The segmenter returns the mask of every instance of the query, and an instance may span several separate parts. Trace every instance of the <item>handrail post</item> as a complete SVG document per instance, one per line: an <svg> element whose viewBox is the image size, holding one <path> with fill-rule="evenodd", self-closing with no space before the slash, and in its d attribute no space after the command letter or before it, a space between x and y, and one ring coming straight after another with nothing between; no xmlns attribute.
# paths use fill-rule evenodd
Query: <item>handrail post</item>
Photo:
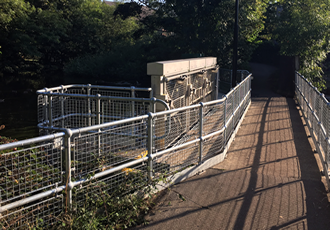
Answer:
<svg viewBox="0 0 330 230"><path fill-rule="evenodd" d="M64 97L62 96L60 97L61 107L61 127L63 128L65 127L64 116ZM60 89L61 94L64 94L64 88L62 84L61 87L61 91Z"/></svg>
<svg viewBox="0 0 330 230"><path fill-rule="evenodd" d="M136 102L132 101L131 108L131 117L134 117L135 115L135 103ZM133 86L131 86L131 97L134 98L135 98L135 87Z"/></svg>
<svg viewBox="0 0 330 230"><path fill-rule="evenodd" d="M89 96L91 95L91 84L88 84L87 87L87 93L88 97L87 102L88 106L87 104L88 108L88 126L91 126L91 100Z"/></svg>
<svg viewBox="0 0 330 230"><path fill-rule="evenodd" d="M226 116L227 106L227 100L228 100L227 96L225 96L226 100L225 98L225 102L224 105L225 103L224 108L224 129L225 127L224 134L224 139L225 145L227 141L226 138L227 127L226 122L226 118L227 114Z"/></svg>
<svg viewBox="0 0 330 230"><path fill-rule="evenodd" d="M51 93L48 97L48 115L49 127L53 127L52 112L52 98Z"/></svg>
<svg viewBox="0 0 330 230"><path fill-rule="evenodd" d="M72 132L70 129L66 129L65 132L64 142L65 160L66 172L65 170L66 176L66 197L67 195L66 202L66 206L70 211L72 208L72 192L73 186L71 178L71 140Z"/></svg>
<svg viewBox="0 0 330 230"><path fill-rule="evenodd" d="M97 113L97 123L98 125L101 124L101 98L100 100L101 95L99 94L96 95L97 99L96 107ZM99 128L98 130L98 155L102 154L101 153L101 138L100 134L101 130Z"/></svg>
<svg viewBox="0 0 330 230"><path fill-rule="evenodd" d="M201 101L200 105L199 114L200 123L199 128L199 140L200 138L199 145L199 164L203 163L202 162L203 154L203 109L204 105Z"/></svg>
<svg viewBox="0 0 330 230"><path fill-rule="evenodd" d="M154 119L154 114L150 112L148 114L148 139L147 143L148 159L148 170L147 168L148 173L148 177L149 181L151 181L153 177L153 161L152 157L153 147L153 139Z"/></svg>
<svg viewBox="0 0 330 230"><path fill-rule="evenodd" d="M217 70L215 84L215 100L217 100L219 96L219 67Z"/></svg>

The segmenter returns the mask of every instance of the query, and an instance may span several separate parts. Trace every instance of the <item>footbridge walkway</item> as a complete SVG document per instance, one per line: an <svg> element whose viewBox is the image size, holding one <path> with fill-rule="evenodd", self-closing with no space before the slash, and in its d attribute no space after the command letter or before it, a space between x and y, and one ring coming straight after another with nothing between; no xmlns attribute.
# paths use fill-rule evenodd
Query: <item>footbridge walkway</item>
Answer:
<svg viewBox="0 0 330 230"><path fill-rule="evenodd" d="M252 63L252 74L246 71L237 71L239 83L225 95L219 96L218 92L231 75L231 71L219 69L215 57L200 58L148 63L148 73L151 77L151 88L145 88L84 85L70 85L38 90L38 125L41 136L25 140L0 145L0 229L57 229L62 224L61 219L69 211L75 211L84 206L95 209L95 200L111 196L122 189L121 196L138 192L165 177L165 182L156 184L161 188L171 187L162 191L156 206L146 218L150 224L136 227L140 229L249 229L310 229L325 230L330 229L330 209L327 193L329 186L328 165L330 157L330 107L327 100L302 76L296 73L296 98L286 98L272 92L269 77L276 69Z"/></svg>
<svg viewBox="0 0 330 230"><path fill-rule="evenodd" d="M236 229L330 229L330 208L325 187L326 183L322 183L321 164L310 137L299 106L293 98L286 98L271 92L268 78L275 68L253 64L252 99L251 105L231 146L224 161L200 174L176 185L162 194L157 206L147 218L149 225L137 229Z"/></svg>

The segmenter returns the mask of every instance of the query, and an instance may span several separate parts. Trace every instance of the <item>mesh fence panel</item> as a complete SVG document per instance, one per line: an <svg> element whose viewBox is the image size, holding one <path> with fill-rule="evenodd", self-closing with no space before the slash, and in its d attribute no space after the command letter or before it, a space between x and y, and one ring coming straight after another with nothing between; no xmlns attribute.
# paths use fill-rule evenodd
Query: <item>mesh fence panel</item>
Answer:
<svg viewBox="0 0 330 230"><path fill-rule="evenodd" d="M59 194L58 196L47 199L29 206L23 207L18 208L20 209L13 210L9 213L1 213L0 218L0 228L3 229L48 229L52 227L60 222L57 217L63 212L64 205L63 196Z"/></svg>
<svg viewBox="0 0 330 230"><path fill-rule="evenodd" d="M225 104L226 103L222 102L221 103L204 107L203 112L204 112L203 117L203 134L206 135L217 131L222 129L224 126L224 110Z"/></svg>
<svg viewBox="0 0 330 230"><path fill-rule="evenodd" d="M164 115L155 117L154 122L155 126L154 131L155 137L155 141L154 145L157 150L161 150L169 147L174 146L187 141L194 139L198 137L199 123L198 124L199 118L199 108L192 108L184 111L172 113L169 115Z"/></svg>
<svg viewBox="0 0 330 230"><path fill-rule="evenodd" d="M90 203L95 202L96 203L99 198L103 199L108 198L107 196L115 197L123 196L129 193L136 192L142 187L147 185L148 178L147 177L147 165L144 163L132 167L123 169L119 172L111 174L99 179L88 182L80 186L74 188L73 193L74 206L83 206L87 208L90 208L94 205L90 205Z"/></svg>
<svg viewBox="0 0 330 230"><path fill-rule="evenodd" d="M203 159L204 161L222 152L224 149L225 144L224 133L223 133L216 135L206 139L203 143Z"/></svg>
<svg viewBox="0 0 330 230"><path fill-rule="evenodd" d="M62 152L61 148L62 144L61 138L53 141L53 143L41 144L31 147L26 147L22 149L20 147L16 150L1 154L0 159L0 205L2 206L8 203L27 197L31 194L46 188L55 187L56 183L60 183L62 180Z"/></svg>
<svg viewBox="0 0 330 230"><path fill-rule="evenodd" d="M198 144L194 144L184 148L167 153L156 159L155 160L155 164L153 168L155 172L155 173L156 178L160 173L171 173L179 171L186 168L187 167L195 164L198 163L199 156L199 152L198 149L199 145Z"/></svg>
<svg viewBox="0 0 330 230"><path fill-rule="evenodd" d="M108 129L97 132L82 135L74 138L74 164L75 170L73 174L75 179L79 179L91 174L103 171L116 165L127 162L145 155L147 154L146 148L147 140L147 134L146 121L142 120L138 122L134 122L108 128Z"/></svg>
<svg viewBox="0 0 330 230"><path fill-rule="evenodd" d="M58 89L54 88L46 91L50 93L65 94L71 94L71 96L65 96L49 94L45 95L40 93L38 96L38 122L43 125L41 126L67 128L79 128L98 124L97 116L100 114L101 118L99 122L104 123L136 116L143 115L149 112L150 102L134 102L130 99L126 99L126 101L112 99L109 97L132 97L132 90L122 89L115 90L103 88L98 88L93 86L87 87L69 86L69 88ZM134 89L134 97L150 97L150 93L149 89ZM100 111L97 111L98 107L98 100L95 96L98 94L108 97L109 99L101 99L100 106ZM41 128L40 127L40 134L48 133ZM86 98L80 98L80 95L86 95ZM92 96L92 98L87 98L88 94Z"/></svg>
<svg viewBox="0 0 330 230"><path fill-rule="evenodd" d="M96 95L99 94L103 96L107 96L120 97L131 97L131 92L125 91L119 91L119 90L117 91L113 90L97 89L92 89L91 92L92 95Z"/></svg>

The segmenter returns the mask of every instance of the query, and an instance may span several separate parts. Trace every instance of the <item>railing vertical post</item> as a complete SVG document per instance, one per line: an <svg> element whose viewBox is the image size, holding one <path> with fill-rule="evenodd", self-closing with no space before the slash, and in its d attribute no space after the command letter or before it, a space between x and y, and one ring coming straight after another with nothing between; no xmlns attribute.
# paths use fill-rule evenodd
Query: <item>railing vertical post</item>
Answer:
<svg viewBox="0 0 330 230"><path fill-rule="evenodd" d="M136 102L132 101L131 108L131 117L134 117L135 115L135 103ZM133 86L131 86L131 97L134 98L135 98L135 87Z"/></svg>
<svg viewBox="0 0 330 230"><path fill-rule="evenodd" d="M203 109L204 105L201 101L200 105L199 116L200 121L199 130L199 140L200 138L199 143L199 164L203 163L202 162L203 156Z"/></svg>
<svg viewBox="0 0 330 230"><path fill-rule="evenodd" d="M91 126L91 101L90 97L91 93L91 84L88 84L87 87L87 93L88 97L87 101L88 105L88 126Z"/></svg>
<svg viewBox="0 0 330 230"><path fill-rule="evenodd" d="M131 104L131 117L135 117L135 101L132 101ZM133 86L131 86L131 98L135 98L135 87ZM134 135L134 126L132 126L131 129L131 134ZM132 139L132 140L133 143L132 143L135 147L135 139Z"/></svg>
<svg viewBox="0 0 330 230"><path fill-rule="evenodd" d="M326 141L326 145L327 147L325 157L325 164L326 168L323 170L327 171L325 172L324 173L327 179L328 191L330 191L329 171L330 155L329 136L330 138L329 130L330 132L330 109L330 103L327 103L326 106L326 129L326 136L327 134Z"/></svg>
<svg viewBox="0 0 330 230"><path fill-rule="evenodd" d="M66 186L66 207L69 208L70 211L72 207L72 189L73 189L71 177L71 140L72 132L70 129L66 129L65 131L66 135L64 137L64 146L65 156L65 160Z"/></svg>
<svg viewBox="0 0 330 230"><path fill-rule="evenodd" d="M153 177L153 161L152 157L153 147L153 140L154 118L154 114L150 112L148 114L148 139L147 143L148 159L148 170L147 168L148 174L148 179L151 181Z"/></svg>
<svg viewBox="0 0 330 230"><path fill-rule="evenodd" d="M53 127L52 112L52 97L50 94L48 97L48 115L49 127ZM50 93L52 93L51 91Z"/></svg>
<svg viewBox="0 0 330 230"><path fill-rule="evenodd" d="M96 111L97 109L97 124L101 124L101 98L100 100L101 95L99 94L95 95L97 96ZM98 129L98 153L100 156L101 152L101 140L100 131L102 130Z"/></svg>
<svg viewBox="0 0 330 230"><path fill-rule="evenodd" d="M63 128L65 127L64 112L64 97L62 97L64 96L60 97L61 105L61 127ZM64 88L62 84L61 87L61 94L64 94Z"/></svg>
<svg viewBox="0 0 330 230"><path fill-rule="evenodd" d="M215 99L213 100L217 100L218 99L219 91L219 69L218 67L217 71L215 83Z"/></svg>
<svg viewBox="0 0 330 230"><path fill-rule="evenodd" d="M225 101L225 107L223 112L224 116L223 121L223 125L225 129L224 133L223 131L224 135L225 144L224 142L225 145L227 141L226 137L227 139L226 135L227 131L227 126L226 121L227 123L226 119L227 121L227 103L228 99L226 95L225 96L226 100Z"/></svg>

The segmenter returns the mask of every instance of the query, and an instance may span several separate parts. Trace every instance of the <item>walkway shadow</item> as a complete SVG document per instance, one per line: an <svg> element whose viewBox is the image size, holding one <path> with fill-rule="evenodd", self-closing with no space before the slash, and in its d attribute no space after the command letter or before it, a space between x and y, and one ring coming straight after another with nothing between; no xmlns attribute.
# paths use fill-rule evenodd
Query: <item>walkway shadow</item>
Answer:
<svg viewBox="0 0 330 230"><path fill-rule="evenodd" d="M234 229L238 230L245 229L251 230L258 229L330 229L330 209L324 185L321 181L321 176L296 105L292 98L285 98L270 91L269 84L265 85L265 75L256 76L252 85L256 97L252 98L252 104L226 158L223 162L201 174L172 187L162 198L159 204L147 218L151 223L146 226L142 226L137 229Z"/></svg>

